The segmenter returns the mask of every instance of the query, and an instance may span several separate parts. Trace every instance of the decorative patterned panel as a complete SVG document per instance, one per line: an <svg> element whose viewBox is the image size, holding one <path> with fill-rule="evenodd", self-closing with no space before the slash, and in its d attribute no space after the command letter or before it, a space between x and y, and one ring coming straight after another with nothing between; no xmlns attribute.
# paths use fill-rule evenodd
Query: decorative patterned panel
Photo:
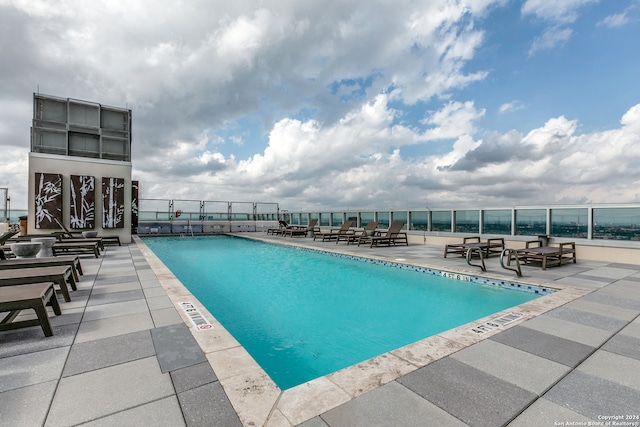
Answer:
<svg viewBox="0 0 640 427"><path fill-rule="evenodd" d="M75 229L93 229L95 225L95 178L92 176L76 175L70 175L70 228Z"/></svg>
<svg viewBox="0 0 640 427"><path fill-rule="evenodd" d="M131 195L132 199L131 210L131 230L132 234L137 234L138 220L139 216L138 215L138 199L139 181L132 181L132 193Z"/></svg>
<svg viewBox="0 0 640 427"><path fill-rule="evenodd" d="M125 182L124 178L102 177L102 228L124 228L124 198Z"/></svg>
<svg viewBox="0 0 640 427"><path fill-rule="evenodd" d="M42 173L35 173L35 229L59 229L62 222L62 175L58 174Z"/></svg>

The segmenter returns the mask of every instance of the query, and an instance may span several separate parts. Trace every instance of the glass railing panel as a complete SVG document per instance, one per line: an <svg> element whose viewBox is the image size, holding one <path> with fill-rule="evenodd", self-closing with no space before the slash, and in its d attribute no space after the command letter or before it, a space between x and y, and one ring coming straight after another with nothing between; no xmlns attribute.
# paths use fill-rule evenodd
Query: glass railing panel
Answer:
<svg viewBox="0 0 640 427"><path fill-rule="evenodd" d="M397 221L401 221L406 225L402 228L406 230L409 229L408 220L408 212L406 211L392 211L391 216L391 221L393 222Z"/></svg>
<svg viewBox="0 0 640 427"><path fill-rule="evenodd" d="M593 239L640 241L640 208L593 208Z"/></svg>
<svg viewBox="0 0 640 427"><path fill-rule="evenodd" d="M409 226L410 230L415 230L426 231L428 226L428 211L410 211L410 219Z"/></svg>
<svg viewBox="0 0 640 427"><path fill-rule="evenodd" d="M490 234L510 235L512 226L511 220L512 218L512 211L507 209L503 210L487 210L483 211L483 233Z"/></svg>
<svg viewBox="0 0 640 427"><path fill-rule="evenodd" d="M360 223L362 227L364 227L370 222L375 221L374 217L375 218L374 212L370 211L360 212Z"/></svg>
<svg viewBox="0 0 640 427"><path fill-rule="evenodd" d="M452 230L452 215L451 211L431 211L432 221L432 231L451 232Z"/></svg>
<svg viewBox="0 0 640 427"><path fill-rule="evenodd" d="M388 211L377 211L376 214L379 228L388 228L390 223L390 216Z"/></svg>
<svg viewBox="0 0 640 427"><path fill-rule="evenodd" d="M461 233L479 233L479 210L456 210L455 213L455 231Z"/></svg>
<svg viewBox="0 0 640 427"><path fill-rule="evenodd" d="M563 237L588 238L588 208L562 208L560 209L551 209L551 236Z"/></svg>
<svg viewBox="0 0 640 427"><path fill-rule="evenodd" d="M320 218L319 225L322 227L328 227L332 224L330 224L331 220L331 214L327 212L325 212L320 214Z"/></svg>
<svg viewBox="0 0 640 427"><path fill-rule="evenodd" d="M517 209L515 213L516 221L515 235L528 235L533 236L542 235L546 235L547 229L546 209Z"/></svg>

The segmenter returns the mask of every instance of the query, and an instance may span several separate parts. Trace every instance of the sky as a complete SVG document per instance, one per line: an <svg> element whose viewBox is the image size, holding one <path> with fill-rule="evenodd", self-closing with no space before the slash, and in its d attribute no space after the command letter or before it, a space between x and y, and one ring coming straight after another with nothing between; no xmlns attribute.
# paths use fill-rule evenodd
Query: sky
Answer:
<svg viewBox="0 0 640 427"><path fill-rule="evenodd" d="M132 110L132 178L140 181L141 211L146 199L276 202L286 210L396 209L640 203L640 0L366 0L236 0L229 2L206 0L0 0L0 187L9 188L12 209L26 209L33 93L80 99Z"/></svg>

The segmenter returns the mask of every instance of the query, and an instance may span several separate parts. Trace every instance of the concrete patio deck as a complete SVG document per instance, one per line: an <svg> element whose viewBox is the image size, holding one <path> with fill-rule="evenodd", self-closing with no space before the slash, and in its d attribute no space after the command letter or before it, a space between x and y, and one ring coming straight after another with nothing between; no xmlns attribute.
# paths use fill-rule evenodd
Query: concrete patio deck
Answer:
<svg viewBox="0 0 640 427"><path fill-rule="evenodd" d="M219 331L221 326L210 319L217 332L210 335L196 330L176 303L189 293L163 268L142 243L108 247L101 258L81 257L84 272L70 303L61 302L62 316L50 316L55 336L45 338L39 326L0 333L0 424L10 426L132 425L179 426L301 425L306 427L459 425L484 426L545 426L614 421L640 426L640 266L584 261L542 271L539 267L523 267L524 281L568 287L571 301L551 309L542 307L540 315L526 315L521 321L491 330L472 340L468 338L470 326L460 327L458 333L446 333L367 362L355 369L331 375L299 387L314 403L298 400L302 394L281 391L267 383L247 383L248 371L258 372L253 365L237 376L229 377L230 365L245 364L246 355L222 358L219 347L237 354L243 349ZM404 262L452 271L471 272L461 258L442 258L442 247L423 245L374 249L301 238L292 239L247 232L254 238ZM514 279L493 260L488 262L488 276ZM385 365L383 370L371 370L368 365ZM358 375L368 377L361 388Z"/></svg>

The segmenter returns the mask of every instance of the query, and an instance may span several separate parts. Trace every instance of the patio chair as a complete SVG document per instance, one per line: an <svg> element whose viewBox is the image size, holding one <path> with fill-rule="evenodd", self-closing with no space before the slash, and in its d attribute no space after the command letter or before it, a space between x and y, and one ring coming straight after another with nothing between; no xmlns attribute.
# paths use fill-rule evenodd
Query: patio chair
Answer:
<svg viewBox="0 0 640 427"><path fill-rule="evenodd" d="M323 242L333 240L338 238L338 236L343 235L354 234L354 230L349 230L353 223L351 220L347 220L342 224L340 228L332 228L325 232L314 233L314 242L317 238L321 237Z"/></svg>
<svg viewBox="0 0 640 427"><path fill-rule="evenodd" d="M364 243L369 243L370 247L383 245L388 246L402 244L408 245L407 233L400 231L404 225L404 222L400 221L395 222L391 223L386 233L375 236L363 236L358 238L358 246Z"/></svg>
<svg viewBox="0 0 640 427"><path fill-rule="evenodd" d="M464 237L462 243L458 244L449 244L445 245L444 254L445 259L449 253L456 254L465 257L468 250L471 249L479 249L485 258L495 254L501 254L505 247L504 238L490 238L485 242L481 242L481 238L478 236L473 236L469 237Z"/></svg>
<svg viewBox="0 0 640 427"><path fill-rule="evenodd" d="M0 287L27 284L46 282L53 282L58 284L66 302L70 302L70 298L67 281L73 290L77 290L76 283L72 271L72 267L68 266L52 266L50 267L40 267L17 269L0 270Z"/></svg>
<svg viewBox="0 0 640 427"><path fill-rule="evenodd" d="M526 241L526 248L517 250L519 259L526 264L535 263L540 263L543 271L552 266L559 266L568 261L577 262L575 247L575 242L571 242L561 243L556 246L543 246L542 240Z"/></svg>
<svg viewBox="0 0 640 427"><path fill-rule="evenodd" d="M291 226L283 231L283 235L285 238L288 234L290 237L299 236L307 236L310 231L313 234L320 231L319 227L316 226L318 219L314 219L309 222L309 224L305 226Z"/></svg>
<svg viewBox="0 0 640 427"><path fill-rule="evenodd" d="M379 223L375 221L370 221L364 228L364 229L353 233L345 234L338 235L336 239L336 244L342 241L346 241L348 245L357 241L361 237L365 237L372 236L376 235L376 229Z"/></svg>
<svg viewBox="0 0 640 427"><path fill-rule="evenodd" d="M9 286L0 288L0 312L8 312L7 316L0 320L0 331L12 330L15 329L40 325L45 336L52 336L53 333L45 305L51 305L55 314L60 316L61 310L52 282ZM32 309L36 312L37 319L23 320L15 322L14 320L22 310Z"/></svg>
<svg viewBox="0 0 640 427"><path fill-rule="evenodd" d="M283 234L284 230L288 228L289 228L289 226L287 222L283 220L278 220L279 226L276 228L268 228L267 230L267 234L278 235Z"/></svg>

